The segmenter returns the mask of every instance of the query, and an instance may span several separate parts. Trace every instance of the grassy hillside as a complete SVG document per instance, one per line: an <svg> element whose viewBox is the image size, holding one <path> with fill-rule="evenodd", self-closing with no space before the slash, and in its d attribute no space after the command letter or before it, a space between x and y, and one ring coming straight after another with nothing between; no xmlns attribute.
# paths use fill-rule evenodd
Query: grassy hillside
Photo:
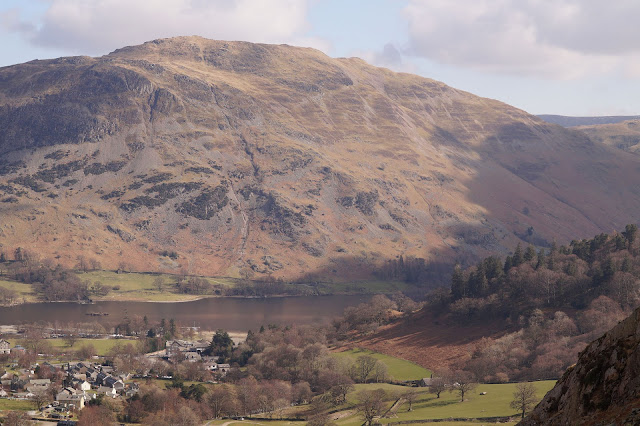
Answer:
<svg viewBox="0 0 640 426"><path fill-rule="evenodd" d="M418 380L430 376L432 372L414 363L398 358L364 349L359 349L357 348L336 353L333 355L339 358L343 357L355 360L358 356L367 355L383 362L388 368L388 372L392 380L399 381L405 381Z"/></svg>
<svg viewBox="0 0 640 426"><path fill-rule="evenodd" d="M0 243L9 258L21 247L71 268L82 261L109 269L241 278L281 278L287 281L350 282L375 279L378 269L402 255L425 259L419 283L431 285L446 276L456 259L467 261L512 247L521 238L543 245L608 230L636 219L640 204L635 182L640 181L640 160L587 139L582 133L551 125L519 109L458 90L437 81L375 67L355 58L333 59L316 50L286 46L208 40L198 37L177 37L119 49L104 57L61 58L0 68L0 212L4 225Z"/></svg>
<svg viewBox="0 0 640 426"><path fill-rule="evenodd" d="M385 423L407 420L432 419L463 418L475 418L505 416L518 416L517 411L509 407L510 402L513 398L516 384L480 384L462 403L457 393L443 393L439 399L423 387L418 390L420 394L417 401L413 403L413 410L408 413L408 407L403 404L397 412L397 417L386 419L381 419L381 423ZM407 391L407 387L388 385L365 384L367 385L356 385L356 389L348 395L348 404L357 404L357 392L366 389L372 390L380 388L385 389L389 395L399 395ZM534 382L537 390L537 396L540 400L554 385L555 381ZM351 425L362 424L361 418L354 414L345 417L337 422L341 425ZM392 406L392 400L387 405ZM486 391L486 395L479 394Z"/></svg>
<svg viewBox="0 0 640 426"><path fill-rule="evenodd" d="M633 117L634 119L627 120L619 123L611 124L589 125L582 126L575 128L587 134L594 141L600 143L626 151L636 154L640 154L640 119Z"/></svg>

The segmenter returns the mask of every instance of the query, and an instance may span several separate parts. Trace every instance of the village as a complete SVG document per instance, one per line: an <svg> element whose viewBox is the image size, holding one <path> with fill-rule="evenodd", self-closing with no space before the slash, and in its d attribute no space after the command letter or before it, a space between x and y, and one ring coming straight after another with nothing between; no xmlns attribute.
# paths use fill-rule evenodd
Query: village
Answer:
<svg viewBox="0 0 640 426"><path fill-rule="evenodd" d="M139 356L135 373L114 367L113 357L92 355L90 360L59 362L42 361L48 354L39 354L39 360L27 366L20 362L26 355L28 349L18 344L12 345L8 340L0 339L0 398L21 401L28 401L33 405L32 419L43 419L60 420L63 425L73 425L80 411L86 407L106 398L113 400L133 398L139 391L141 382L152 380L170 381L175 378L169 372L175 367L183 363L197 366L206 382L213 383L227 375L231 368L228 363L218 363L219 357L205 354L210 344L208 341L166 340L165 349Z"/></svg>

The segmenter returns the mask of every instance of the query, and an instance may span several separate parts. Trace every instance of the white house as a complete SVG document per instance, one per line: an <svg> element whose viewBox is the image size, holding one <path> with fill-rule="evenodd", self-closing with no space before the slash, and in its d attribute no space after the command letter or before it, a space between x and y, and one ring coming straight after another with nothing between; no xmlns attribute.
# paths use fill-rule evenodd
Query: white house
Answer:
<svg viewBox="0 0 640 426"><path fill-rule="evenodd" d="M85 380L86 381L81 381L77 384L77 388L78 390L87 391L91 389L91 387L90 383Z"/></svg>
<svg viewBox="0 0 640 426"><path fill-rule="evenodd" d="M113 383L113 389L115 389L117 391L122 391L125 389L125 385L123 381L121 380L117 380L117 381Z"/></svg>
<svg viewBox="0 0 640 426"><path fill-rule="evenodd" d="M56 400L61 404L68 406L66 407L72 406L79 410L83 409L85 405L85 396L84 392L80 393L75 393L71 394L67 392L63 391L56 396Z"/></svg>
<svg viewBox="0 0 640 426"><path fill-rule="evenodd" d="M0 354L10 354L11 350L11 348L10 343L6 340L2 339L1 341L0 339Z"/></svg>
<svg viewBox="0 0 640 426"><path fill-rule="evenodd" d="M103 394L110 397L115 398L117 395L116 389L112 387L101 386L97 389L98 394Z"/></svg>

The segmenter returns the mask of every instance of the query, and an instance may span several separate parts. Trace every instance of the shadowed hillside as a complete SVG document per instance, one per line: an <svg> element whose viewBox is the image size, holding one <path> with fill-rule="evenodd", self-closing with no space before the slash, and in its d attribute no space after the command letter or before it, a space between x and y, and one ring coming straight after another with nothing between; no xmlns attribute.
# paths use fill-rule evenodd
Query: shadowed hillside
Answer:
<svg viewBox="0 0 640 426"><path fill-rule="evenodd" d="M504 252L520 240L542 245L619 228L640 218L640 160L591 141L582 134L553 125L503 103L474 96L429 79L370 66L360 59L333 59L313 49L188 38L158 40L122 49L100 58L78 57L32 62L0 69L0 245L9 254L20 246L72 266L80 254L111 269L126 263L132 269L215 275L271 276L289 279L349 279L369 277L374 269L400 255L426 258L426 265L471 261L489 253Z"/></svg>

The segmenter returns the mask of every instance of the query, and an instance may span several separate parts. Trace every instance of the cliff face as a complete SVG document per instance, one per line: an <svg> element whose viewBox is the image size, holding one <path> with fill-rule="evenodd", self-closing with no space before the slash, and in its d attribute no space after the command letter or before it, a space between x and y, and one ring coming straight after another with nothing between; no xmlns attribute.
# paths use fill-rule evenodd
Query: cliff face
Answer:
<svg viewBox="0 0 640 426"><path fill-rule="evenodd" d="M566 372L556 385L527 417L519 424L523 426L544 425L592 425L601 424L634 425L640 424L640 307L629 317L599 339L590 344L580 355L577 364Z"/></svg>
<svg viewBox="0 0 640 426"><path fill-rule="evenodd" d="M423 257L433 266L512 249L519 240L542 244L619 229L640 218L640 159L590 141L582 134L554 126L513 107L466 93L432 80L373 67L358 59L333 59L313 49L206 40L195 36L155 41L119 50L100 58L76 57L32 62L0 69L0 250L11 251L21 246L71 266L80 255L113 269L123 261L137 269L226 275L251 274L296 279L314 277L344 280L367 277L376 266L400 255Z"/></svg>

